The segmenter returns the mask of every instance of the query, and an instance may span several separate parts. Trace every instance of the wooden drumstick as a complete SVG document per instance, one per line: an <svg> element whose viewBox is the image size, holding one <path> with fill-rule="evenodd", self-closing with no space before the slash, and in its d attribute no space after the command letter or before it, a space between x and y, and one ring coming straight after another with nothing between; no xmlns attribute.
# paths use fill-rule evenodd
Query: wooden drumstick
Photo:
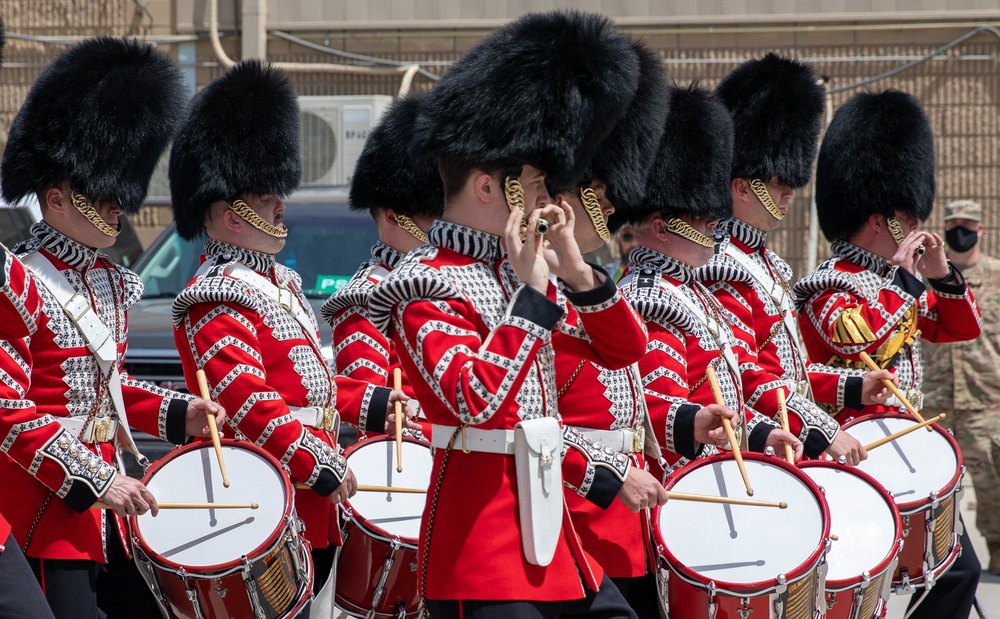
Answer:
<svg viewBox="0 0 1000 619"><path fill-rule="evenodd" d="M745 485L748 496L753 496L753 490L750 484L743 460L739 444L736 439L734 430L731 422L729 418L723 416L722 420L723 426ZM706 375L717 404L725 406L725 402L720 388L715 370L711 365L706 368Z"/></svg>
<svg viewBox="0 0 1000 619"><path fill-rule="evenodd" d="M230 486L223 457L218 430L214 416L211 412L207 412L207 418L212 442L220 468L223 484L226 489ZM204 370L200 369L196 373L197 380L202 398L211 402L211 396Z"/></svg>
<svg viewBox="0 0 1000 619"><path fill-rule="evenodd" d="M368 485L359 485L356 491L363 492L377 492L417 494L427 494L427 489L399 487ZM295 482L295 489L299 490L304 489L310 489L310 486L302 482Z"/></svg>
<svg viewBox="0 0 1000 619"><path fill-rule="evenodd" d="M668 491L668 500L674 500L737 505L768 507L775 507L781 509L787 509L787 502L772 502L725 497L709 495L682 493L672 491Z"/></svg>
<svg viewBox="0 0 1000 619"><path fill-rule="evenodd" d="M882 379L883 384L894 394L904 406L918 421L923 422L924 418L921 415L892 381L888 379ZM862 360L871 371L877 371L881 369L867 353L863 351L858 354Z"/></svg>
<svg viewBox="0 0 1000 619"><path fill-rule="evenodd" d="M253 503L244 504L228 503L195 502L165 502L157 504L159 509L248 509L255 510L259 508L259 503ZM98 501L90 507L93 509L114 509L103 501Z"/></svg>
<svg viewBox="0 0 1000 619"><path fill-rule="evenodd" d="M936 422L946 417L945 412L936 417L926 420L877 440L865 446L865 450L869 451L884 444L892 441L916 430Z"/></svg>
<svg viewBox="0 0 1000 619"><path fill-rule="evenodd" d="M789 432L789 426L785 395L783 389L779 387L777 390L778 409L780 426L784 431ZM788 442L784 442L787 463L794 465L794 450Z"/></svg>
<svg viewBox="0 0 1000 619"><path fill-rule="evenodd" d="M396 453L397 461L396 468L397 472L402 472L402 432L403 422L402 403L397 399L394 404ZM397 391L401 391L401 371L398 367L393 369L393 389Z"/></svg>

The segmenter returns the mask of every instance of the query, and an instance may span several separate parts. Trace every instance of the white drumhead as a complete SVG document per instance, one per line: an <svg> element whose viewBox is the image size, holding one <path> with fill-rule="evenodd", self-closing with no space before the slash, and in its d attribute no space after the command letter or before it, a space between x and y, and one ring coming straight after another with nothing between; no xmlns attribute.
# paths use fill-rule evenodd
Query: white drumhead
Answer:
<svg viewBox="0 0 1000 619"><path fill-rule="evenodd" d="M161 510L155 518L148 513L136 519L138 528L147 547L165 559L190 567L209 567L232 561L255 550L282 526L285 513L285 489L279 472L271 463L258 453L232 446L223 446L222 450L230 485L229 489L223 486L218 462L211 443L205 443L204 447L186 452L165 463L149 480L148 488L159 502L258 503L258 509L179 509Z"/></svg>
<svg viewBox="0 0 1000 619"><path fill-rule="evenodd" d="M659 511L658 527L665 546L679 562L706 579L736 583L748 583L772 580L781 574L787 574L804 564L820 545L824 524L821 504L807 485L787 471L768 463L755 460L745 460L745 467L755 496L748 497L735 460L724 460L685 471L670 491L787 503L788 508L729 505L676 500L669 500Z"/></svg>
<svg viewBox="0 0 1000 619"><path fill-rule="evenodd" d="M355 475L359 485L428 489L432 464L432 459L429 448L425 444L403 441L402 473L396 470L396 445L394 440L370 440L356 445L348 456L348 464ZM390 533L409 540L415 540L419 537L420 522L427 497L426 493L415 493L359 492L348 501L355 515Z"/></svg>
<svg viewBox="0 0 1000 619"><path fill-rule="evenodd" d="M845 580L859 578L865 570L875 573L875 568L885 560L896 543L896 519L894 511L880 491L863 479L841 468L818 466L810 466L800 469L822 488L829 507L831 521L830 536L836 535L839 539L831 542L831 548L827 555L828 567L827 580Z"/></svg>
<svg viewBox="0 0 1000 619"><path fill-rule="evenodd" d="M956 454L949 441L936 430L930 431L921 428L867 453L869 457L857 467L872 476L890 492L898 505L927 499L931 492L940 492L946 488L956 474L958 463ZM865 420L850 426L847 431L863 444L868 444L891 434L912 426L917 422L908 419L888 417Z"/></svg>

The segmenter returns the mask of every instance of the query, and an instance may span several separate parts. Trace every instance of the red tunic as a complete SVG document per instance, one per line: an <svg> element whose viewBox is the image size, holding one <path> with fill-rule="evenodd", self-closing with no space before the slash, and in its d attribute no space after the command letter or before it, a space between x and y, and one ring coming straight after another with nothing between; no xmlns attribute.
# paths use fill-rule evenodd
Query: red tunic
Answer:
<svg viewBox="0 0 1000 619"><path fill-rule="evenodd" d="M693 438L694 416L702 407L716 402L705 374L709 365L715 368L726 407L742 412L747 423L749 449L763 451L767 436L777 425L746 405L739 373L735 367L737 339L730 326L722 320L721 307L702 285L694 279L694 269L669 256L641 246L631 252L631 262L620 283L623 293L646 320L649 336L647 353L639 363L649 413L657 440L665 451L664 456L674 469L691 459L716 452L714 447L696 443Z"/></svg>
<svg viewBox="0 0 1000 619"><path fill-rule="evenodd" d="M336 507L327 497L342 483L348 469L332 431L305 426L290 415L289 406L300 407L338 408L344 420L355 425L362 419L383 428L389 390L351 380L336 380L320 351L318 330L308 301L302 293L299 278L291 269L275 263L273 256L210 240L206 245L206 261L198 275L182 291L173 304L174 333L188 388L197 390L196 370L203 369L213 396L227 411L229 425L237 431L237 435L263 448L289 468L293 482L305 482L312 490L296 492L296 512L306 525L306 536L316 549L340 543ZM296 298L309 325L305 326L254 282L237 279L226 269L238 264L282 287Z"/></svg>
<svg viewBox="0 0 1000 619"><path fill-rule="evenodd" d="M737 348L748 405L773 419L778 420L777 390L783 391L786 398L790 430L803 442L806 456L816 457L826 450L836 437L839 425L812 401L812 385L816 386L817 400L842 407L847 404L860 410L862 370L850 370L854 375L830 372L823 366L810 366L799 343L790 288L791 269L782 259L765 247L767 234L738 219L730 219L723 225L722 232L726 234L715 256L698 271L699 278L722 305L726 320L737 326L735 332L747 335ZM850 395L857 395L856 402L851 402Z"/></svg>
<svg viewBox="0 0 1000 619"><path fill-rule="evenodd" d="M794 286L800 328L810 361L836 367L861 367L860 352L867 352L882 368L892 368L900 380L899 387L917 408L921 408L922 362L919 341L923 339L937 343L974 339L980 332L980 312L961 274L956 269L954 282L930 281L931 290L927 290L922 281L878 256L847 242L836 242L831 245L833 256ZM890 406L876 405L864 407L864 414L899 409L896 403Z"/></svg>
<svg viewBox="0 0 1000 619"><path fill-rule="evenodd" d="M21 293L26 306L39 305L36 330L18 364L9 353L14 341L5 342L7 364L13 363L17 373L31 376L30 387L13 406L3 406L4 456L0 457L0 475L7 491L0 495L0 510L10 521L16 538L27 547L27 556L56 559L80 559L104 562L107 534L103 511L87 509L108 489L115 475L113 442L83 444L59 425L55 418L102 419L116 415L94 356L86 347L81 334L49 291L40 284ZM32 227L34 238L22 247L22 257L37 251L50 260L77 292L87 295L102 322L108 327L118 343L118 363L125 406L132 426L175 443L184 441L184 418L190 398L132 379L122 370L127 342L126 310L142 295L142 282L134 273L112 263L110 259L68 238L42 222ZM123 520L115 519L124 547L129 548Z"/></svg>
<svg viewBox="0 0 1000 619"><path fill-rule="evenodd" d="M632 339L633 312L609 280L595 291L567 295L580 312L569 311L552 285L547 298L530 287L519 286L510 265L503 260L498 236L439 220L429 230L430 243L410 253L375 290L371 298L372 317L377 327L390 333L415 394L430 422L455 427L461 422L482 429L512 429L519 420L558 415L553 347L598 362L609 368L626 368L644 350L644 341ZM586 587L596 590L602 576L601 568L584 552L567 513L553 560L546 568L527 563L521 549L514 457L508 455L436 449L431 480L441 479L436 511L431 510L435 492L429 493L422 524L419 561L427 560L426 589L428 600L462 599L554 601L583 598ZM593 502L608 504L618 493L629 463L627 456L606 451L570 428L565 429L564 481ZM624 325L623 334L600 328L601 324ZM446 452L450 454L444 471L441 466Z"/></svg>

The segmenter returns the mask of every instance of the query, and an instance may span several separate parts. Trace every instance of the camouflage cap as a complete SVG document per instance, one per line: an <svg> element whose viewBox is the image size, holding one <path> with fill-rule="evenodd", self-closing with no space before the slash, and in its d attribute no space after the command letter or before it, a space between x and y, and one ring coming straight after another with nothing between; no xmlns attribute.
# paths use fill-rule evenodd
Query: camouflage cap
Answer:
<svg viewBox="0 0 1000 619"><path fill-rule="evenodd" d="M958 200L948 203L945 207L945 213L944 220L957 219L966 219L978 222L982 221L982 206L977 202L970 200Z"/></svg>

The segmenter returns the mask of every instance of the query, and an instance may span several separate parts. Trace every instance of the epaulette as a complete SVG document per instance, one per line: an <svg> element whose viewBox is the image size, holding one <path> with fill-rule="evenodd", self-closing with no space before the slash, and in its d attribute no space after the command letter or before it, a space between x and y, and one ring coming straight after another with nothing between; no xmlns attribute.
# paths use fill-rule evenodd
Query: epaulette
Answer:
<svg viewBox="0 0 1000 619"><path fill-rule="evenodd" d="M820 265L816 270L802 278L793 287L796 309L801 310L813 295L832 289L848 293L854 296L864 298L865 294L855 279L855 274L842 271L835 269L838 258L830 258Z"/></svg>
<svg viewBox="0 0 1000 619"><path fill-rule="evenodd" d="M0 313L10 321L0 329L7 337L24 337L32 334L36 331L38 310L31 311L24 305L27 298L30 281L29 271L17 262L13 254L4 248L4 262L0 272ZM17 315L24 326L17 324L18 321L12 318ZM19 280L15 282L12 278Z"/></svg>
<svg viewBox="0 0 1000 619"><path fill-rule="evenodd" d="M717 253L704 265L695 271L698 280L707 284L718 282L743 282L753 285L755 279L745 268L732 258L724 253L727 242L717 246Z"/></svg>
<svg viewBox="0 0 1000 619"><path fill-rule="evenodd" d="M127 310L140 300L144 291L144 284L139 275L127 268L120 265L115 265L122 278L123 286L123 308Z"/></svg>
<svg viewBox="0 0 1000 619"><path fill-rule="evenodd" d="M694 325L700 319L691 315L685 304L674 297L679 291L664 280L660 271L654 268L645 267L630 270L629 274L619 283L619 288L645 322L653 322L665 326L672 325L688 333L692 332Z"/></svg>
<svg viewBox="0 0 1000 619"><path fill-rule="evenodd" d="M390 271L381 266L381 261L376 258L372 258L360 265L351 279L346 285L331 295L321 306L321 317L328 323L332 323L337 313L348 307L367 307L371 293L375 287Z"/></svg>
<svg viewBox="0 0 1000 619"><path fill-rule="evenodd" d="M186 286L178 295L172 305L172 318L175 325L180 325L189 308L194 305L202 303L232 303L245 307L254 311L258 311L258 300L250 291L247 284L236 279L225 275L224 271L228 263L221 263L212 267Z"/></svg>
<svg viewBox="0 0 1000 619"><path fill-rule="evenodd" d="M399 303L416 299L433 300L457 300L465 299L458 285L444 273L424 263L423 259L433 259L437 254L438 249L427 244L410 252L373 291L369 298L369 308L374 326L388 336L391 323L393 308Z"/></svg>
<svg viewBox="0 0 1000 619"><path fill-rule="evenodd" d="M779 270L781 275L786 282L792 281L793 271L790 265L779 255L769 249L765 248L765 252L769 257L771 264Z"/></svg>

